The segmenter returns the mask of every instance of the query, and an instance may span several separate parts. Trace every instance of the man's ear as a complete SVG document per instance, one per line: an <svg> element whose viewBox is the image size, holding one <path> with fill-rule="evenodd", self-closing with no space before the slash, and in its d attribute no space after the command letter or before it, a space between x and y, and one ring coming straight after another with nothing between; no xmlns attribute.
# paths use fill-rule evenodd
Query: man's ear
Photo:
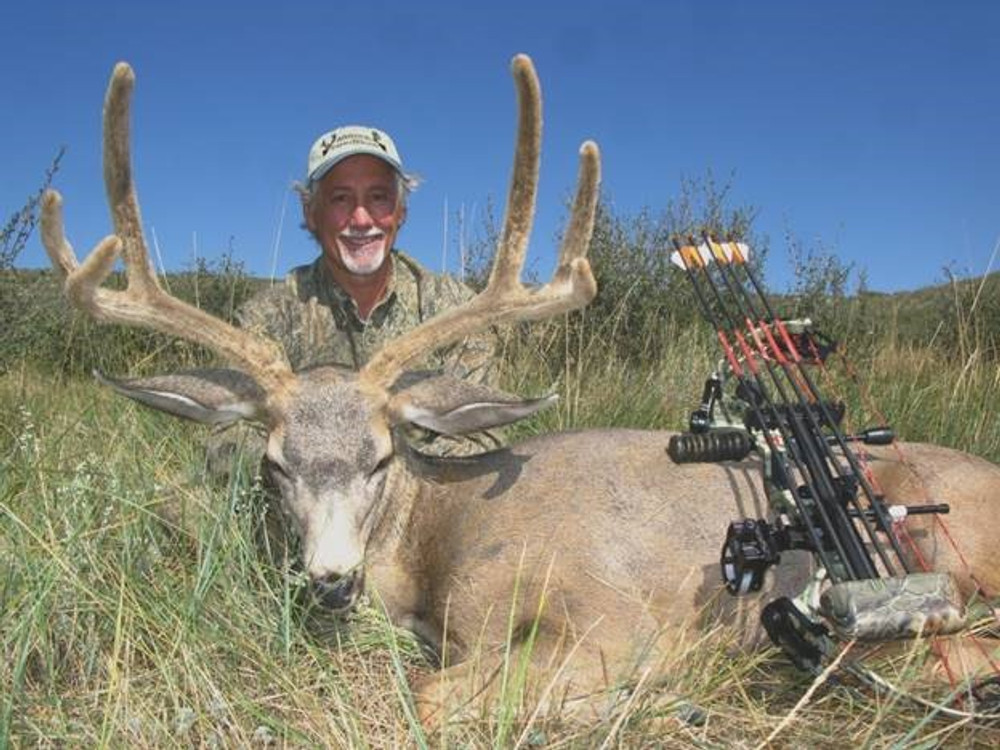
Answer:
<svg viewBox="0 0 1000 750"><path fill-rule="evenodd" d="M395 384L388 406L390 420L395 424L412 424L446 435L460 435L501 426L530 416L541 409L556 402L557 396L551 395L535 399L523 399L493 388L434 373L407 373Z"/></svg>
<svg viewBox="0 0 1000 750"><path fill-rule="evenodd" d="M303 216L303 220L306 227L311 233L315 234L316 230L316 223L313 217L312 204L311 198L308 194L304 193L301 196L301 201Z"/></svg>

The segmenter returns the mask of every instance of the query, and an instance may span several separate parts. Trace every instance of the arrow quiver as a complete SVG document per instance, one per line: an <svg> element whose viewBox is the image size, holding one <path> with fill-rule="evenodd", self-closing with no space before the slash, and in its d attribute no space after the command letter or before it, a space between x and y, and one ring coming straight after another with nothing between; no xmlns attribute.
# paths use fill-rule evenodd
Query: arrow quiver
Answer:
<svg viewBox="0 0 1000 750"><path fill-rule="evenodd" d="M672 437L666 450L674 462L735 461L755 452L761 460L763 485L769 502L769 518L734 520L726 531L720 557L721 578L732 595L760 590L768 569L780 563L783 551L808 550L821 568L811 590L793 600L782 598L767 604L761 619L772 640L784 649L798 666L815 670L834 647L834 638L876 641L959 632L967 626L970 617L948 574L915 572L908 565L893 526L912 514L948 512L947 505L889 505L877 491L852 446L892 443L892 430L881 426L848 436L842 429L845 404L823 397L811 372L837 350L836 343L819 333L808 319L784 321L776 315L749 262L750 250L743 242L720 241L708 235L675 242L671 260L686 272L707 322L714 328L724 354L717 368L706 380L700 403L689 419L689 432Z"/></svg>

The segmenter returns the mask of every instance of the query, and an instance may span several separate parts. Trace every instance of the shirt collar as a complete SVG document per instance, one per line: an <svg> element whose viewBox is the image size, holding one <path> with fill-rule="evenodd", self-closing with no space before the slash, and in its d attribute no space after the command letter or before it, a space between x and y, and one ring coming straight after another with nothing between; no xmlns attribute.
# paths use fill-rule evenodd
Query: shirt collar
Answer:
<svg viewBox="0 0 1000 750"><path fill-rule="evenodd" d="M406 269L398 256L398 251L392 250L390 254L390 273L384 296L375 306L367 321L361 318L355 301L340 285L333 277L322 254L314 262L312 271L316 281L316 294L320 301L338 313L338 317L343 316L343 321L350 323L355 330L360 330L369 325L381 326L392 309L398 296L397 292L399 283L413 283L412 274L400 273Z"/></svg>

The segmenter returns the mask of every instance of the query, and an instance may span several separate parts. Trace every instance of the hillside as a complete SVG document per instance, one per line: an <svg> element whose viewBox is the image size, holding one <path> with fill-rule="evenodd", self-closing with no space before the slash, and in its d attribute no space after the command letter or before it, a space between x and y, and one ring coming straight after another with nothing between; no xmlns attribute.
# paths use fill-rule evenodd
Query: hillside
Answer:
<svg viewBox="0 0 1000 750"><path fill-rule="evenodd" d="M4 323L0 336L0 368L7 369L15 362L26 361L42 369L67 374L86 374L96 367L118 372L197 364L205 356L188 344L143 331L99 326L69 311L52 271L33 269L0 270L0 318ZM947 351L968 352L978 347L982 356L996 357L1000 332L1000 272L985 277L965 279L911 291L888 293L866 291L847 297L798 297L775 294L773 298L778 313L788 318L810 316L830 335L855 347L887 337L903 345L931 345ZM246 275L241 265L226 258L214 265L204 263L194 271L168 274L162 283L177 296L230 321L235 311L251 295L271 282ZM107 282L112 286L123 284L120 274ZM675 304L670 314L685 320Z"/></svg>

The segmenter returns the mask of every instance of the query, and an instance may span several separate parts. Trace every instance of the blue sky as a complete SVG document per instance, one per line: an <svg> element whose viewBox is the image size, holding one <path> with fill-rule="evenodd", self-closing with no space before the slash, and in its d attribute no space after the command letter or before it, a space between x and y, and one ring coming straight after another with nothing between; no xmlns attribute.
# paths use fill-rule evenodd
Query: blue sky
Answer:
<svg viewBox="0 0 1000 750"><path fill-rule="evenodd" d="M7 218L35 188L60 144L68 148L55 183L65 196L69 237L81 255L109 230L100 169L100 109L108 75L116 60L128 60L138 73L132 125L135 173L147 234L153 229L166 267L182 270L195 256L218 257L229 246L254 274L268 275L275 260L279 273L315 257L315 245L302 231L291 183L303 176L307 149L317 135L341 123L380 125L395 137L408 168L424 177L399 243L434 269L442 267L444 203L476 225L488 200L502 206L510 167L515 108L508 61L518 51L532 55L542 81L545 121L541 187L531 257L541 272L551 268L553 244L574 179L579 142L592 137L602 146L605 193L621 215L659 209L678 193L682 176L733 177L735 199L759 207L757 229L770 238L769 284L782 289L789 277L784 236L788 230L807 244L818 242L867 272L871 288L908 289L943 280L945 265L961 273L986 271L1000 231L1000 2L633 2L399 2L169 3L58 1L8 4L0 53L1 217ZM41 266L45 257L36 237L20 259L21 265Z"/></svg>

